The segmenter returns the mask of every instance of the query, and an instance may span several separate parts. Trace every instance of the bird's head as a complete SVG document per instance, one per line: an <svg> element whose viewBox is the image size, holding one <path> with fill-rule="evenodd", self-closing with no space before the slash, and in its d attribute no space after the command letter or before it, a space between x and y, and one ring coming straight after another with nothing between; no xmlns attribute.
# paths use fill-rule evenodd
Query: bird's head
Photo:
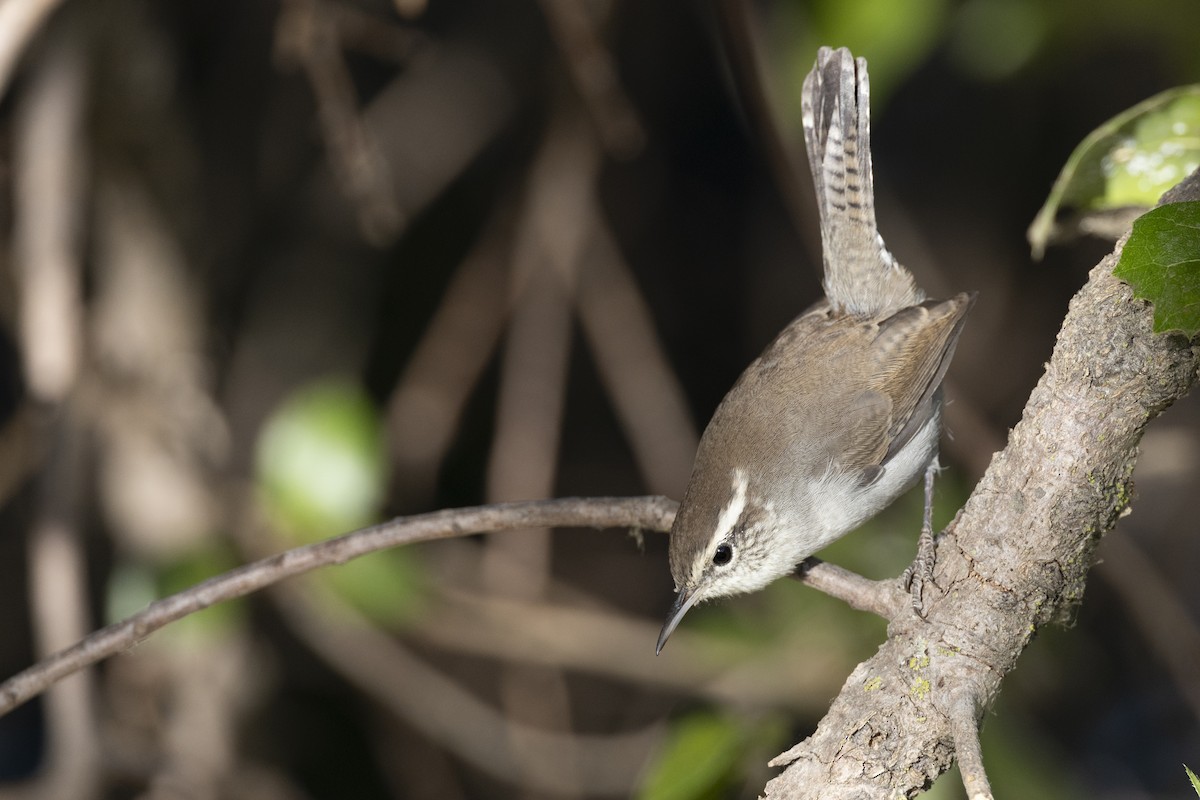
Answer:
<svg viewBox="0 0 1200 800"><path fill-rule="evenodd" d="M669 549L670 566L676 589L676 598L658 639L656 652L660 652L666 641L690 608L698 603L714 598L756 591L794 570L796 559L788 547L778 547L782 518L773 504L757 494L750 478L744 470L736 469L715 478L718 484L693 478L672 527Z"/></svg>

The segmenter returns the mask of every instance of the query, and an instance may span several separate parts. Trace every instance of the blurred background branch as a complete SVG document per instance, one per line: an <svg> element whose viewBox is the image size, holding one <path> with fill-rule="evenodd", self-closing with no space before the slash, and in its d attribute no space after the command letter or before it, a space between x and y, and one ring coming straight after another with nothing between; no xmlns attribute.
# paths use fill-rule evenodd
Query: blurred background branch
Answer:
<svg viewBox="0 0 1200 800"><path fill-rule="evenodd" d="M87 442L80 429L78 388L84 349L82 301L82 223L86 215L85 112L88 92L83 54L87 40L78 26L56 30L41 53L22 101L16 136L14 188L17 212L12 237L13 258L18 266L18 335L26 388L36 405L35 436L46 457L34 479L37 485L27 548L30 621L36 654L42 658L76 641L91 628L87 598L88 566L84 548L83 517ZM86 672L68 678L48 692L46 712L48 727L44 768L39 778L21 789L28 796L96 798L100 761L93 676Z"/></svg>
<svg viewBox="0 0 1200 800"><path fill-rule="evenodd" d="M60 4L62 0L11 0L0 5L0 96L7 89L19 60L47 18Z"/></svg>

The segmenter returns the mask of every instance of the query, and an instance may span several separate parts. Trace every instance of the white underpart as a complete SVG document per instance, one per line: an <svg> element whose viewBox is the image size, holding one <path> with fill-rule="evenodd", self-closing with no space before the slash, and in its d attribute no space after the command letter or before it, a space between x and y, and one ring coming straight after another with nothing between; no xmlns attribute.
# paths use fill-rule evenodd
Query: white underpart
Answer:
<svg viewBox="0 0 1200 800"><path fill-rule="evenodd" d="M767 549L752 571L743 569L722 576L712 585L712 596L755 591L792 572L798 563L858 527L889 504L921 475L936 453L939 425L935 415L889 462L884 472L875 483L862 487L859 474L841 470L832 465L821 478L807 485L796 487L789 503L772 504L762 524L777 531L773 546Z"/></svg>
<svg viewBox="0 0 1200 800"><path fill-rule="evenodd" d="M811 490L811 520L808 526L798 527L793 532L798 557L804 558L858 527L890 504L905 490L923 475L926 467L936 455L940 423L939 415L934 415L889 462L882 476L874 483L865 487L860 485L856 476L831 469Z"/></svg>

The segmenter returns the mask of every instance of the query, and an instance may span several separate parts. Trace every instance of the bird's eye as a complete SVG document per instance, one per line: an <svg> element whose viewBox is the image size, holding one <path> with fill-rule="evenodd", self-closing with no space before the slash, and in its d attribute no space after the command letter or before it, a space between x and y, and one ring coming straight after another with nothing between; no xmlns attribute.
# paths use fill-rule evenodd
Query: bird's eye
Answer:
<svg viewBox="0 0 1200 800"><path fill-rule="evenodd" d="M723 566L727 564L732 560L733 554L733 550L731 546L727 544L720 544L716 549L713 556L713 563L718 566Z"/></svg>

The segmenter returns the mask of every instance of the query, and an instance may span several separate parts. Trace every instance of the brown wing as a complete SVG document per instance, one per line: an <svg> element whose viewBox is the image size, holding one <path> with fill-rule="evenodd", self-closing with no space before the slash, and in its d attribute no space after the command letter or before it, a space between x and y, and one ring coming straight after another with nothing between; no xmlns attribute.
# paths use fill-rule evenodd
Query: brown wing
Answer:
<svg viewBox="0 0 1200 800"><path fill-rule="evenodd" d="M903 309L882 322L872 350L877 369L873 388L891 399L892 417L888 434L889 443L884 461L899 451L928 420L934 411L934 396L944 378L968 312L976 300L976 293L963 293L947 300L933 300Z"/></svg>
<svg viewBox="0 0 1200 800"><path fill-rule="evenodd" d="M842 419L845 426L845 437L839 442L840 452L836 454L836 461L845 468L861 471L863 485L869 484L879 477L888 449L888 436L892 421L892 401L881 392L869 390L861 393L850 402Z"/></svg>

